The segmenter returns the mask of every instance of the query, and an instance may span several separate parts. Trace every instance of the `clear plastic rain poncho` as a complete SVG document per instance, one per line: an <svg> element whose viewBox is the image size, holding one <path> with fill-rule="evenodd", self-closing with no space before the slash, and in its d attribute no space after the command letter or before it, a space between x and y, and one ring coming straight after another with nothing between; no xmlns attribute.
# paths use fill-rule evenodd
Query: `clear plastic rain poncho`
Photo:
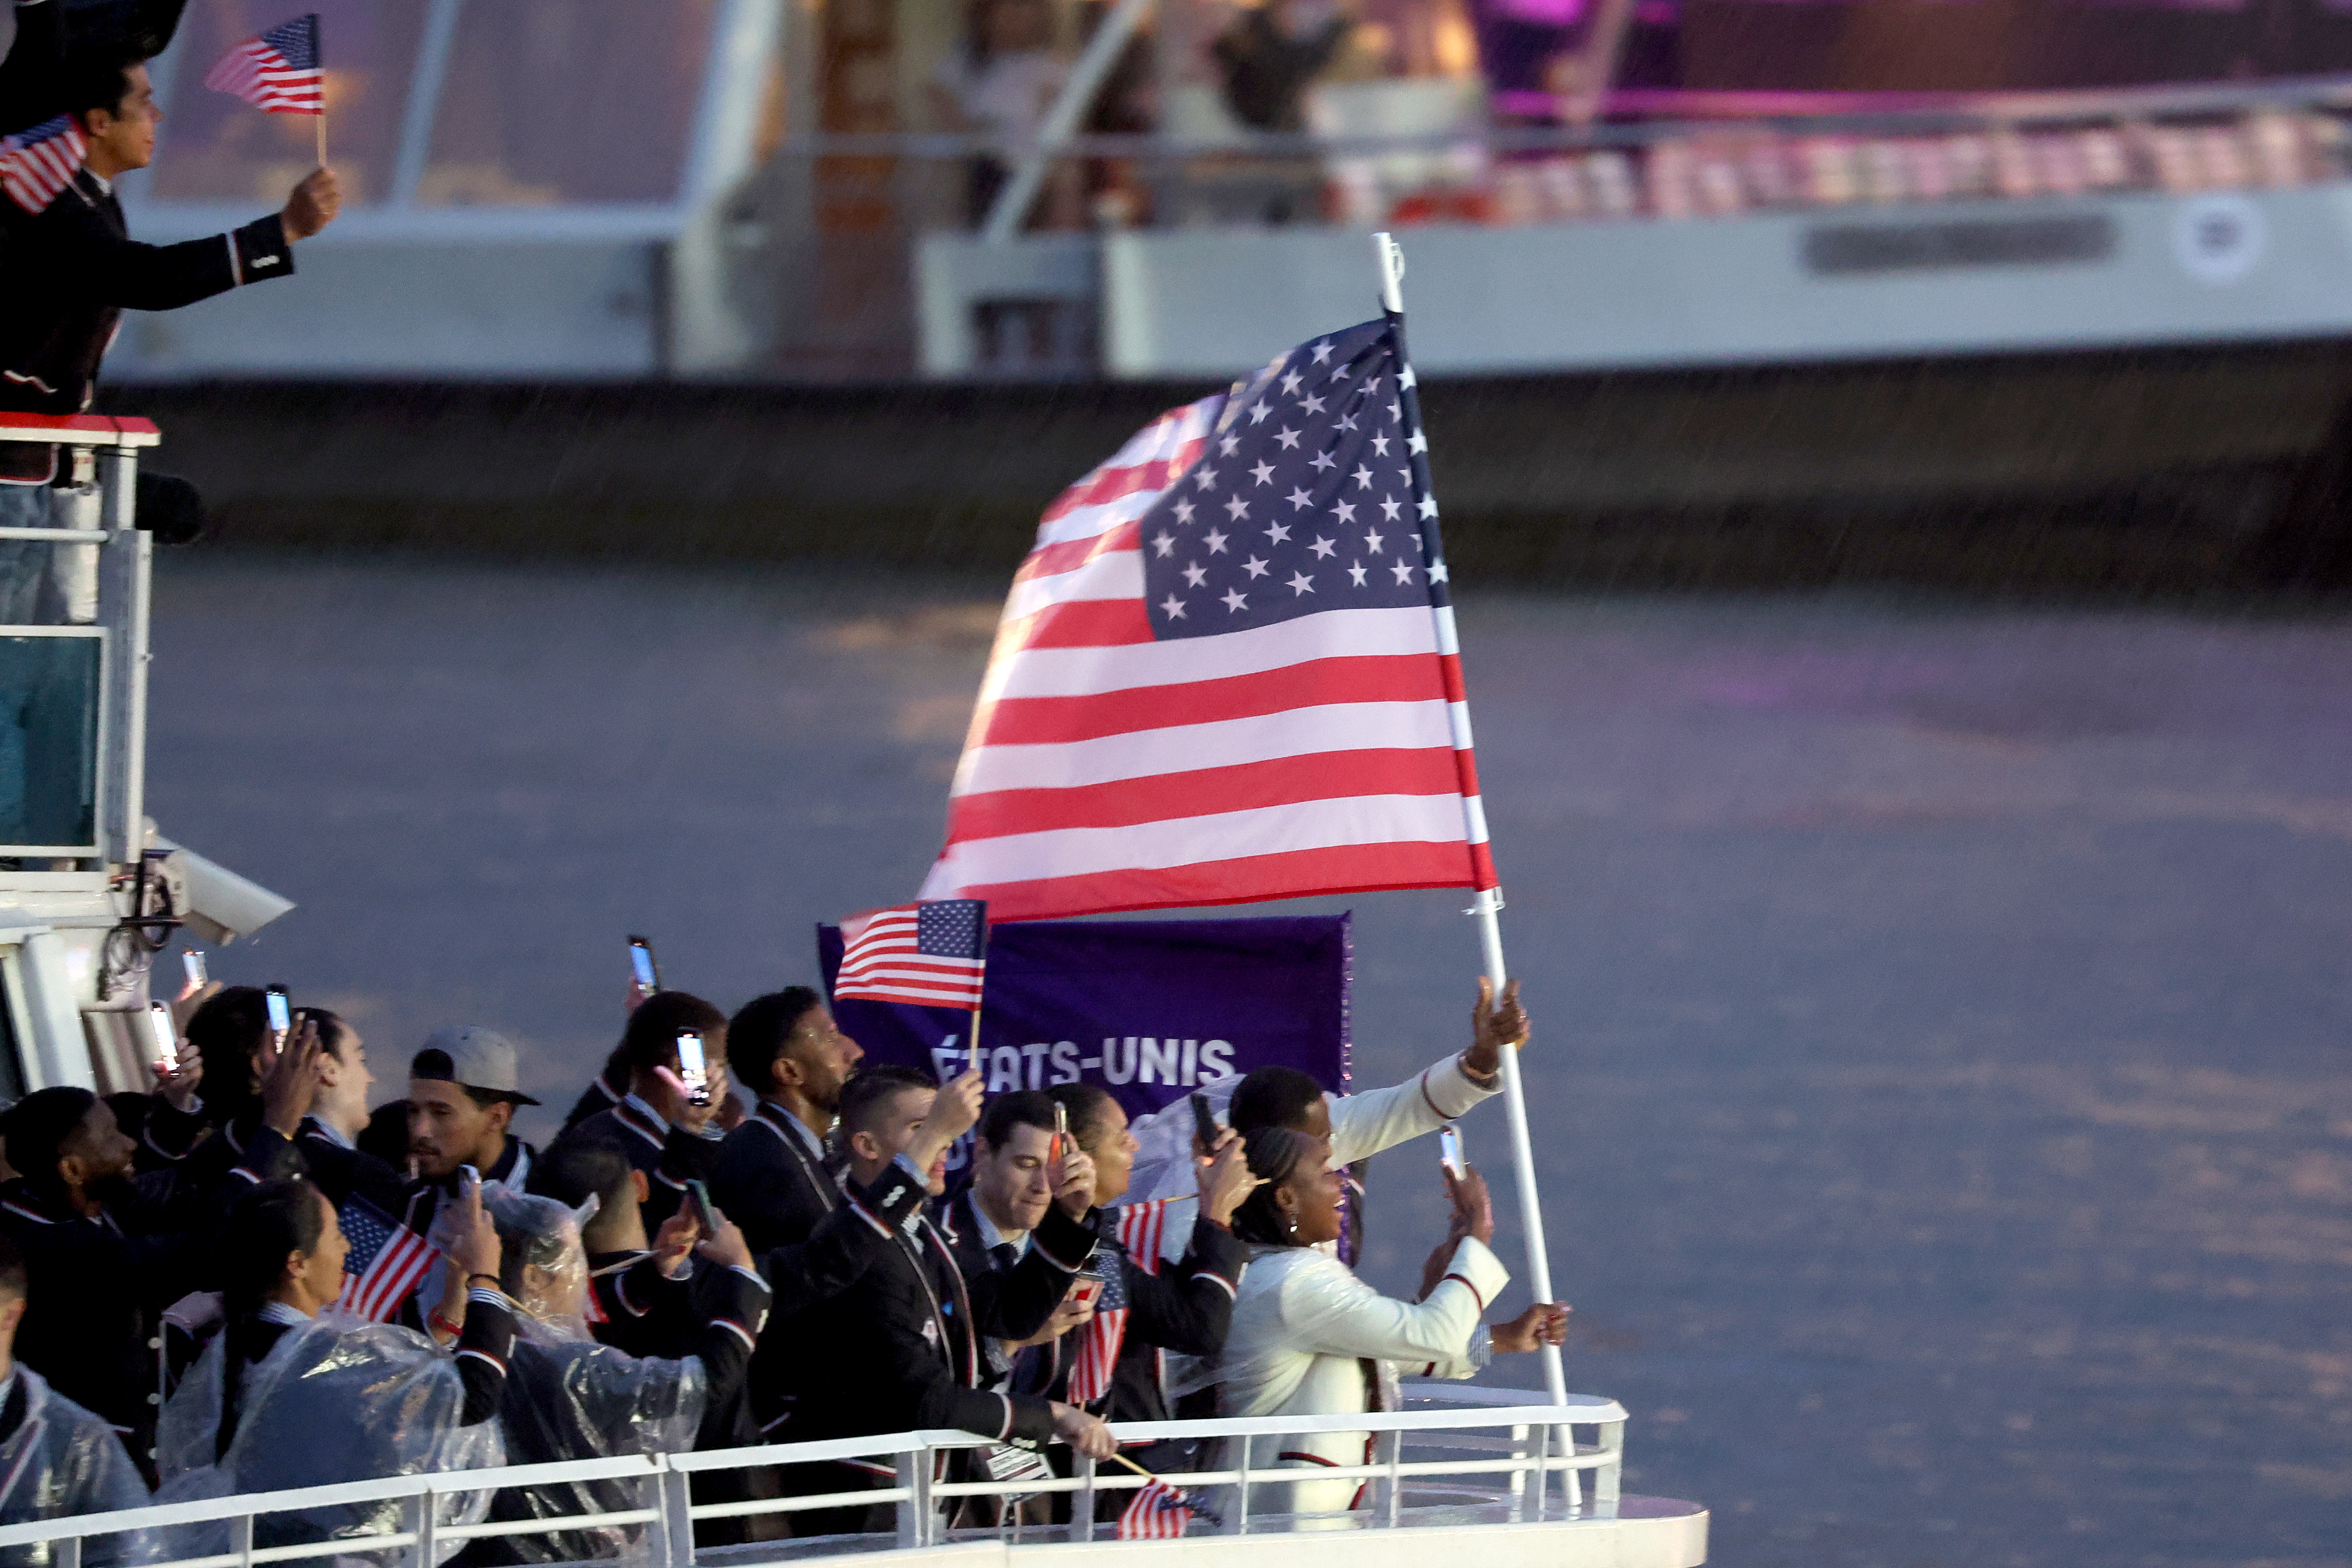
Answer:
<svg viewBox="0 0 2352 1568"><path fill-rule="evenodd" d="M215 1462L226 1334L215 1336L163 1409L157 1437L158 1501L175 1502L376 1479L496 1467L505 1460L497 1420L459 1426L466 1394L454 1359L426 1336L406 1328L327 1314L285 1331L272 1350L243 1377L238 1424L228 1452ZM255 1523L257 1546L362 1538L404 1529L404 1500L385 1500L262 1515ZM176 1529L169 1547L175 1558L229 1551L226 1522ZM436 1518L444 1525L478 1521L488 1510L488 1493L464 1493L438 1499ZM464 1544L452 1541L436 1558L444 1562ZM338 1561L375 1561L378 1554L354 1554ZM408 1553L396 1551L379 1559L405 1561Z"/></svg>
<svg viewBox="0 0 2352 1568"><path fill-rule="evenodd" d="M145 1507L152 1499L112 1428L93 1414L56 1394L37 1373L20 1365L15 1373L26 1394L23 1420L0 1446L0 1524L10 1525ZM152 1532L138 1531L89 1538L83 1545L84 1568L109 1568L154 1560L157 1554ZM0 1550L0 1568L44 1568L57 1561L58 1542L45 1542Z"/></svg>
<svg viewBox="0 0 2352 1568"><path fill-rule="evenodd" d="M700 1359L635 1358L593 1341L584 1324L589 1273L579 1234L583 1216L550 1199L514 1193L495 1183L484 1189L484 1204L499 1229L505 1256L504 1282L522 1311L501 1411L509 1463L530 1464L690 1449L706 1405L706 1373ZM656 1482L649 1477L542 1484L500 1490L493 1500L489 1517L503 1521L656 1508ZM652 1554L650 1528L642 1523L488 1539L478 1555L485 1562L539 1563L614 1560L650 1562Z"/></svg>

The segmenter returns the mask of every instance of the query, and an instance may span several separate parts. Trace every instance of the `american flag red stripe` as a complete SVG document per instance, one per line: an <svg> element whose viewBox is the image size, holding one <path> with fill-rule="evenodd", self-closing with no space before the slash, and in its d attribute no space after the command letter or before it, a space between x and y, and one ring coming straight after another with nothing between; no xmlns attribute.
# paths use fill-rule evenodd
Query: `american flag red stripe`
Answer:
<svg viewBox="0 0 2352 1568"><path fill-rule="evenodd" d="M1164 414L1045 510L1033 552L1013 580L951 792L947 845L925 884L925 897L984 897L1000 921L1415 887L1494 887L1452 617L1423 463L1414 458L1411 489L1428 533L1429 593L1416 602L1353 604L1210 636L1158 634L1146 602L1147 552L1162 539L1163 498L1192 497L1203 458L1255 428L1256 408L1276 401L1276 372L1307 363L1301 348L1251 385ZM1269 513L1289 520L1270 489L1248 489L1259 510L1229 525L1238 541ZM1251 471L1229 456L1223 490L1204 486L1202 505L1247 484ZM1297 521L1360 551L1365 540L1302 512ZM1379 526L1420 543L1412 520Z"/></svg>
<svg viewBox="0 0 2352 1568"><path fill-rule="evenodd" d="M387 1321L423 1280L438 1254L425 1238L357 1196L348 1200L338 1216L352 1246L345 1281L337 1304L346 1313L373 1323ZM364 1267L352 1268L364 1258Z"/></svg>
<svg viewBox="0 0 2352 1568"><path fill-rule="evenodd" d="M1118 1305L1098 1312L1080 1330L1066 1388L1070 1403L1089 1405L1108 1392L1121 1352L1129 1313L1122 1289ZM1160 1271L1160 1250L1163 1237L1168 1199L1127 1205L1119 1209L1116 1231L1118 1240L1142 1272L1156 1274Z"/></svg>
<svg viewBox="0 0 2352 1568"><path fill-rule="evenodd" d="M1181 1539L1194 1512L1185 1494L1156 1477L1139 1489L1116 1524L1116 1538L1121 1541Z"/></svg>
<svg viewBox="0 0 2352 1568"><path fill-rule="evenodd" d="M437 1254L422 1237L410 1233L388 1247L365 1274L347 1280L342 1302L349 1312L372 1321L386 1321L397 1309L402 1301L418 1287Z"/></svg>
<svg viewBox="0 0 2352 1568"><path fill-rule="evenodd" d="M30 215L40 216L73 179L88 150L84 134L70 114L61 116L0 140L0 186L17 205Z"/></svg>
<svg viewBox="0 0 2352 1568"><path fill-rule="evenodd" d="M318 16L309 13L229 48L207 71L204 83L209 89L229 93L269 113L323 115L323 71L318 46Z"/></svg>

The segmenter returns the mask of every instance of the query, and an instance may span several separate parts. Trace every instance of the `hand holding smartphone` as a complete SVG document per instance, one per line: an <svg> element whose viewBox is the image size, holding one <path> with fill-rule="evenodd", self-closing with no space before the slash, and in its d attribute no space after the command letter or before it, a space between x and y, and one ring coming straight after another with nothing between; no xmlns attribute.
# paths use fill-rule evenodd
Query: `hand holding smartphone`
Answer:
<svg viewBox="0 0 2352 1568"><path fill-rule="evenodd" d="M632 935L627 939L635 1003L639 1003L660 989L659 972L649 940L642 935Z"/></svg>
<svg viewBox="0 0 2352 1568"><path fill-rule="evenodd" d="M689 1103L697 1108L707 1107L712 1103L702 1036L698 1032L682 1032L676 1036L680 1079Z"/></svg>
<svg viewBox="0 0 2352 1568"><path fill-rule="evenodd" d="M1213 1152L1223 1131L1217 1121L1205 1096L1196 1091L1188 1096L1194 1120L1196 1136L1201 1154L1206 1155Z"/></svg>
<svg viewBox="0 0 2352 1568"><path fill-rule="evenodd" d="M699 1179L689 1179L687 1184L688 1198L693 1215L706 1239L718 1235L719 1220L705 1183Z"/></svg>
<svg viewBox="0 0 2352 1568"><path fill-rule="evenodd" d="M1469 1174L1462 1137L1455 1126L1448 1125L1441 1129L1439 1134L1439 1153L1441 1164L1444 1171L1457 1182L1465 1179Z"/></svg>
<svg viewBox="0 0 2352 1568"><path fill-rule="evenodd" d="M159 1077L168 1079L176 1077L179 1071L177 1032L169 1007L163 1003L152 1003L149 1009L149 1018L154 1051L153 1067Z"/></svg>

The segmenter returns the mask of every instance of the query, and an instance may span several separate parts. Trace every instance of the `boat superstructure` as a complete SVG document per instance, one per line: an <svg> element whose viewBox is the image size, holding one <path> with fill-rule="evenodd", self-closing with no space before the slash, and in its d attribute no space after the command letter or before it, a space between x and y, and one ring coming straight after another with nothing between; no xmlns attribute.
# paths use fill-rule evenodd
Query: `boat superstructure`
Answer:
<svg viewBox="0 0 2352 1568"><path fill-rule="evenodd" d="M0 414L0 441L54 444L68 487L54 490L53 527L0 529L0 546L22 574L44 578L38 595L22 595L37 623L0 625L0 973L8 1049L0 1053L0 1100L56 1085L78 1085L102 1093L153 1088L146 1024L151 960L180 926L215 945L253 931L292 907L290 902L158 836L144 809L147 671L153 539L134 523L138 455L162 437L145 419Z"/></svg>

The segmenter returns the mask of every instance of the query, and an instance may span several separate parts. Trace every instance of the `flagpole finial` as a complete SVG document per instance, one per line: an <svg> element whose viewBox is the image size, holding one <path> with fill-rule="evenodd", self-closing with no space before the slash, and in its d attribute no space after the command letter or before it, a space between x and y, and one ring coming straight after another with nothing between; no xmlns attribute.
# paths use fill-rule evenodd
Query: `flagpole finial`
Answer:
<svg viewBox="0 0 2352 1568"><path fill-rule="evenodd" d="M1401 247L1388 231L1379 231L1372 236L1381 279L1381 299L1383 309L1392 314L1402 314L1402 284L1405 265Z"/></svg>

